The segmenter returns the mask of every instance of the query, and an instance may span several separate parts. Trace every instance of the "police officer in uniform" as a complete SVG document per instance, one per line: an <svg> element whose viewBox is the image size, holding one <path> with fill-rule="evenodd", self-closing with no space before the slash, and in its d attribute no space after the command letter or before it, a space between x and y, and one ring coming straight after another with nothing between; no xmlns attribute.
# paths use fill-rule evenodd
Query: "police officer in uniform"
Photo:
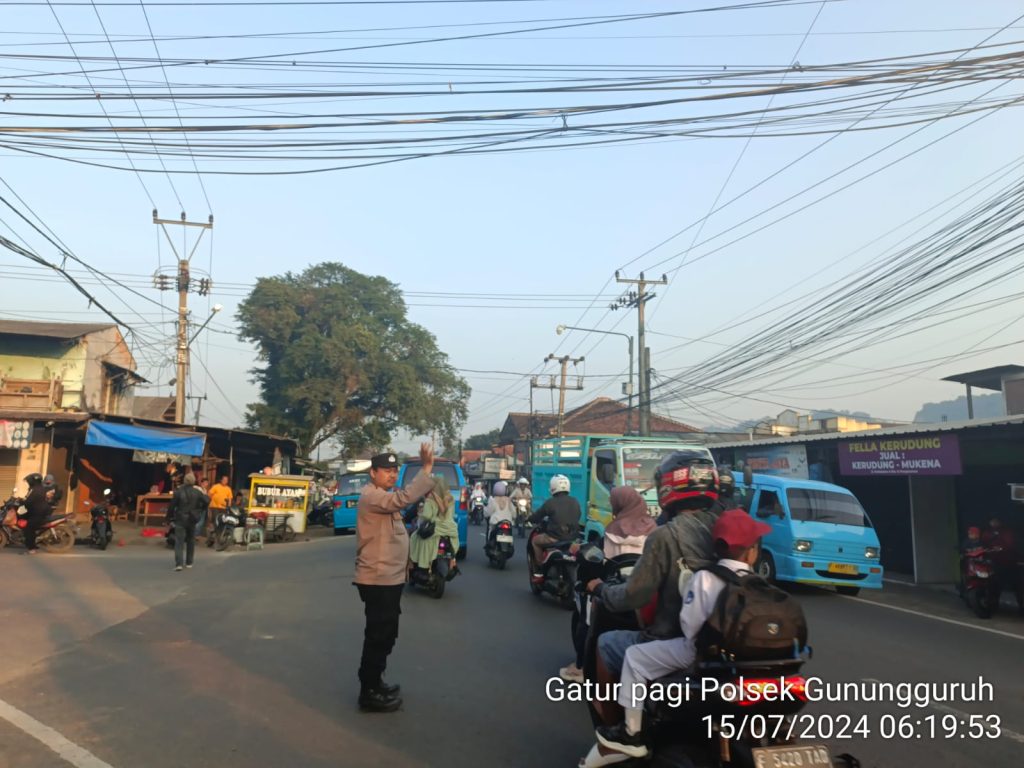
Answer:
<svg viewBox="0 0 1024 768"><path fill-rule="evenodd" d="M394 453L381 454L371 459L370 482L362 491L357 506L357 550L354 583L364 604L365 622L364 641L359 671L360 689L359 706L363 711L392 712L401 707L400 686L386 684L383 680L387 659L398 636L401 596L407 577L409 558L409 538L401 516L402 509L424 497L433 489L433 448L428 442L420 446L421 471L406 488L393 491L397 478L399 463Z"/></svg>

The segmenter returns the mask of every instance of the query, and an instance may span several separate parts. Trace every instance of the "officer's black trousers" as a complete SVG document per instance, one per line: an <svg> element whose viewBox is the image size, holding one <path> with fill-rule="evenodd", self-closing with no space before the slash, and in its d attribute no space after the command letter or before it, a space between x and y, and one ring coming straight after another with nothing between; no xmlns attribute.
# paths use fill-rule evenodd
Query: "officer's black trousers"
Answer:
<svg viewBox="0 0 1024 768"><path fill-rule="evenodd" d="M356 584L360 597L364 604L365 620L364 642L358 676L363 689L372 689L379 685L386 667L387 658L391 652L398 636L399 629L400 603L404 585L380 586Z"/></svg>

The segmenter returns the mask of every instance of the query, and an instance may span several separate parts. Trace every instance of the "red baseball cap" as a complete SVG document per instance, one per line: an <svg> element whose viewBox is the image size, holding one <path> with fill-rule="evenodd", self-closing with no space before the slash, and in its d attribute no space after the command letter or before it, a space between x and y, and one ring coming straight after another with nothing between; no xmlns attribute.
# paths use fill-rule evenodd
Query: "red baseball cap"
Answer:
<svg viewBox="0 0 1024 768"><path fill-rule="evenodd" d="M713 526L712 533L713 540L723 540L729 548L742 547L751 547L763 536L772 530L770 525L754 520L744 509L736 508L724 511Z"/></svg>

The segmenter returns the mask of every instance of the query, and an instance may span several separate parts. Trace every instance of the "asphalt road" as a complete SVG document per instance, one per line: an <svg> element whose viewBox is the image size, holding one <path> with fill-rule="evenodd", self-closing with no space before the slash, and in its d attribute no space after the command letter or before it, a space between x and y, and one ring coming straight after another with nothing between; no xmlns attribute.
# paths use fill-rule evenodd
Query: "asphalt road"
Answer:
<svg viewBox="0 0 1024 768"><path fill-rule="evenodd" d="M174 573L170 554L160 546L124 547L101 553L78 547L73 555L30 558L0 550L5 587L0 602L4 662L0 667L0 766L7 768L119 768L329 766L574 766L593 741L583 704L547 701L544 682L571 658L567 612L529 593L522 545L506 571L488 570L482 561L480 529L471 527L471 555L441 601L408 591L403 600L402 632L387 677L403 685L404 709L388 716L358 713L356 669L363 631L361 605L352 583L354 540L346 537L268 546L263 552L220 554L201 549L194 570ZM815 655L804 673L830 681L950 682L983 679L994 684L994 702L947 701L921 710L883 703L832 702L809 706L808 713L864 715L872 736L828 741L834 752L851 751L867 766L1019 766L1024 748L1024 620L1007 616L993 623L973 620L954 598L894 586L876 599L856 600L813 589L797 589L809 620ZM883 716L961 719L971 714L999 714L1004 735L995 739L881 738Z"/></svg>

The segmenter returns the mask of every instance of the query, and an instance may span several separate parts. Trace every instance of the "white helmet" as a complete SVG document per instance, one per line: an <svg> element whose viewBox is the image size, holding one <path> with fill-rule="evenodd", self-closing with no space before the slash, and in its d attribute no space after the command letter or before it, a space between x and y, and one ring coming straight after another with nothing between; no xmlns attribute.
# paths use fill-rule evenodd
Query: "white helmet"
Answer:
<svg viewBox="0 0 1024 768"><path fill-rule="evenodd" d="M526 477L520 477L517 482L517 484L522 485L527 485L530 483L529 482Z"/></svg>
<svg viewBox="0 0 1024 768"><path fill-rule="evenodd" d="M552 477L549 484L550 492L553 495L559 493L568 493L570 490L570 482L568 477L561 474L559 474Z"/></svg>
<svg viewBox="0 0 1024 768"><path fill-rule="evenodd" d="M494 484L492 491L492 495L499 497L506 495L507 485L504 481L499 481Z"/></svg>

